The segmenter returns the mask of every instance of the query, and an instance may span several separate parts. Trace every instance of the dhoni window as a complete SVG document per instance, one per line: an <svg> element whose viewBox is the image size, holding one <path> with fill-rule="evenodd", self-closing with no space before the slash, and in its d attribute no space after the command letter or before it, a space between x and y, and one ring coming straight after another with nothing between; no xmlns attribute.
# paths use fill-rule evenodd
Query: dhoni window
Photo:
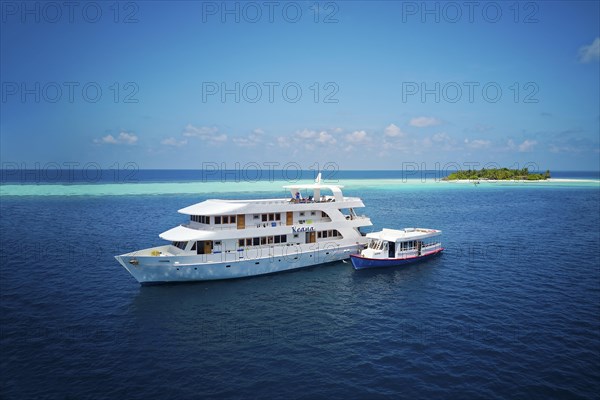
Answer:
<svg viewBox="0 0 600 400"><path fill-rule="evenodd" d="M183 250L185 250L186 247L188 242L186 241L179 242L175 241L171 243L173 244L172 245L179 248Z"/></svg>

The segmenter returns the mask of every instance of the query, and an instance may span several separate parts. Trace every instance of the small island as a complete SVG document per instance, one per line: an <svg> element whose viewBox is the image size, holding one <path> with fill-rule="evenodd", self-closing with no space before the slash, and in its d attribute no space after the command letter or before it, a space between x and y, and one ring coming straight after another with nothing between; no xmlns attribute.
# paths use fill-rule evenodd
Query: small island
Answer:
<svg viewBox="0 0 600 400"><path fill-rule="evenodd" d="M528 168L518 169L511 169L505 168L495 169L486 169L484 168L480 170L470 170L453 172L442 180L521 180L534 181L545 180L551 177L549 169L544 173L529 173Z"/></svg>

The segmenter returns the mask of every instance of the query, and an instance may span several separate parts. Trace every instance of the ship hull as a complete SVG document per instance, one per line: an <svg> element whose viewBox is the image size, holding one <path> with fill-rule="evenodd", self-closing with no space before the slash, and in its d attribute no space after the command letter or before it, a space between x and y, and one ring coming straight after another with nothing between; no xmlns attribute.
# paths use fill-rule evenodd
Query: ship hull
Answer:
<svg viewBox="0 0 600 400"><path fill-rule="evenodd" d="M357 244L331 248L331 247L284 255L272 255L265 257L248 259L214 262L202 262L202 256L169 256L165 257L137 256L133 253L116 256L117 261L142 285L181 282L233 279L264 275L304 268L337 261L348 259L352 253L357 253ZM193 262L196 257L197 262Z"/></svg>

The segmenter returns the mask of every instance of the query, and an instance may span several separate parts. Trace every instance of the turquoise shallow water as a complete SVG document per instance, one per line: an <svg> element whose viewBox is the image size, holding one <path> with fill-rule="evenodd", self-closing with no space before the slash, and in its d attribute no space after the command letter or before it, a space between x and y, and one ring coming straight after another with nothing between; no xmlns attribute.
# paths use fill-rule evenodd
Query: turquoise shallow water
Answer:
<svg viewBox="0 0 600 400"><path fill-rule="evenodd" d="M374 183L343 180L345 194L362 197L376 228L415 226L442 228L445 253L436 260L408 267L355 272L350 264L336 263L290 273L241 280L140 287L114 259L113 255L162 243L157 234L185 220L176 210L219 193L221 197L249 198L285 195L275 182L259 187L211 186L194 193L195 183L149 184L133 188L150 191L128 193L126 185L92 189L77 187L74 196L48 185L30 185L58 191L51 195L7 195L5 184L0 205L0 397L10 399L47 398L286 398L595 398L600 388L600 190L595 182L471 184Z"/></svg>
<svg viewBox="0 0 600 400"><path fill-rule="evenodd" d="M7 184L0 186L0 195L5 196L102 196L185 194L231 193L273 192L278 191L277 196L288 196L289 192L280 188L285 185L307 183L312 181L305 181L265 181L253 182L245 181L233 183L216 181L202 182L151 182L129 183L69 184ZM438 180L402 179L355 179L330 182L334 184L339 184L356 189L404 191L427 190L444 190L460 188L469 188L474 185L470 182L446 182ZM600 188L600 181L591 179L557 179L543 182L481 182L477 187L483 189L494 189L507 187L516 188L580 188Z"/></svg>

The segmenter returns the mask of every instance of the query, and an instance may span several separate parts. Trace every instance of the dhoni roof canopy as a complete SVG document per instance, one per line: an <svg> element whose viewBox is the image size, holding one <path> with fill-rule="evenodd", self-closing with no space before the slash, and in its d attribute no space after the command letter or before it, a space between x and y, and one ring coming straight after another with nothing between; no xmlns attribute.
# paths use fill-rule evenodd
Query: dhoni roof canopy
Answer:
<svg viewBox="0 0 600 400"><path fill-rule="evenodd" d="M371 239L379 239L388 241L393 242L413 240L423 239L436 236L441 235L442 231L433 229L417 228L406 228L402 230L388 229L384 228L382 231L369 233L366 236Z"/></svg>

